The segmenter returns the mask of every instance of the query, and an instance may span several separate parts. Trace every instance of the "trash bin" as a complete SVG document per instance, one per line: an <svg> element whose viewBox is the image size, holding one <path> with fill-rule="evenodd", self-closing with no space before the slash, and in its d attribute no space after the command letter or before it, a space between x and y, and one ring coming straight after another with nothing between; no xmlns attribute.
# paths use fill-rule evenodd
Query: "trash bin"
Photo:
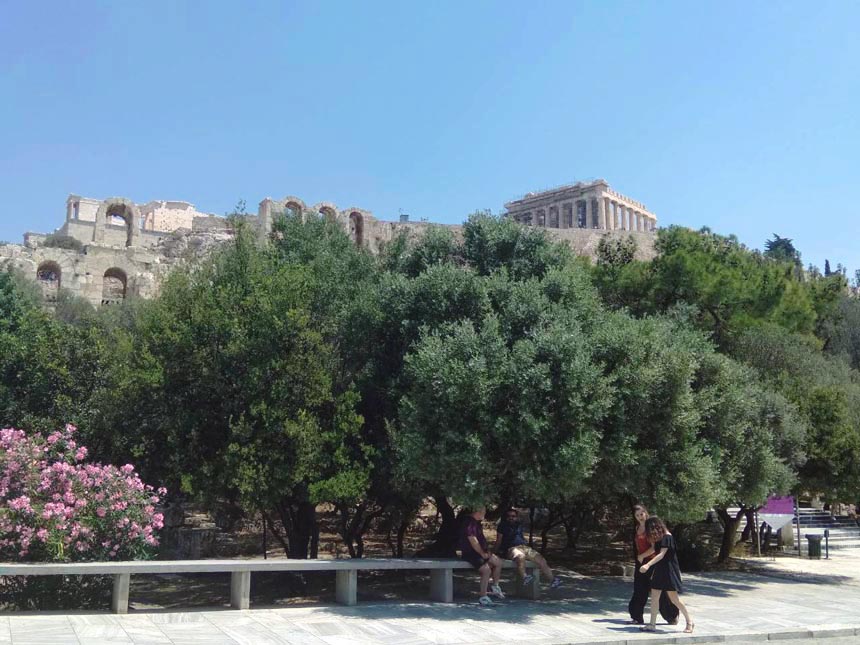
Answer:
<svg viewBox="0 0 860 645"><path fill-rule="evenodd" d="M821 559L821 543L823 536L819 534L808 534L805 536L808 541L808 557L811 559Z"/></svg>

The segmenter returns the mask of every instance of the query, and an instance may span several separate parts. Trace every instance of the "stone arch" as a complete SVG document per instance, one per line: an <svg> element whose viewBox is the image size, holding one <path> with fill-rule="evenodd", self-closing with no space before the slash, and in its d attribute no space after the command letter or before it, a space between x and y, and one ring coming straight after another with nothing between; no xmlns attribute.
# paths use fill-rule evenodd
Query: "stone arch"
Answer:
<svg viewBox="0 0 860 645"><path fill-rule="evenodd" d="M302 217L304 220L304 215L307 210L307 206L300 198L293 196L288 196L275 202L275 212L286 214L291 214Z"/></svg>
<svg viewBox="0 0 860 645"><path fill-rule="evenodd" d="M321 202L313 206L312 210L317 213L328 222L337 223L338 215L338 209L333 203L327 202Z"/></svg>
<svg viewBox="0 0 860 645"><path fill-rule="evenodd" d="M349 225L349 235L356 245L360 247L364 245L365 241L365 226L367 222L368 213L361 209L351 208L344 211Z"/></svg>
<svg viewBox="0 0 860 645"><path fill-rule="evenodd" d="M106 231L108 226L113 224L114 218L119 218L124 221L126 230L125 247L137 246L141 228L141 219L139 211L131 200L124 198L110 198L101 203L97 212L93 238L94 243L105 244Z"/></svg>
<svg viewBox="0 0 860 645"><path fill-rule="evenodd" d="M128 285L127 274L120 268L112 267L105 272L103 278L102 294L101 305L109 305L121 303L126 298Z"/></svg>
<svg viewBox="0 0 860 645"><path fill-rule="evenodd" d="M53 261L44 261L38 265L36 272L36 278L46 302L56 302L62 279L62 270L58 263Z"/></svg>

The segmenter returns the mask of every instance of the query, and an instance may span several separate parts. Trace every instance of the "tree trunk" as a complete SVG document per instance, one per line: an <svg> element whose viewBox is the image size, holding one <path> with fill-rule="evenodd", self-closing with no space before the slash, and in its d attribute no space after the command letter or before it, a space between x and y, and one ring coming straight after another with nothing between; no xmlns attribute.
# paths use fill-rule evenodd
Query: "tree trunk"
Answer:
<svg viewBox="0 0 860 645"><path fill-rule="evenodd" d="M409 522L407 518L404 518L401 522L398 528L397 535L397 545L396 558L404 558L404 546L405 536L409 526Z"/></svg>
<svg viewBox="0 0 860 645"><path fill-rule="evenodd" d="M546 552L548 537L548 533L554 528L563 523L563 516L552 509L550 509L544 525L541 530L541 546L539 550L542 554Z"/></svg>
<svg viewBox="0 0 860 645"><path fill-rule="evenodd" d="M717 560L722 563L727 561L732 555L736 542L736 535L739 524L745 512L745 508L743 506L733 518L726 509L717 508L716 511L724 530L719 554Z"/></svg>
<svg viewBox="0 0 860 645"><path fill-rule="evenodd" d="M318 541L319 531L317 522L315 505L308 501L284 500L276 508L287 539L282 538L277 532L273 523L269 521L269 527L272 532L285 548L288 557L294 559L316 558L318 554Z"/></svg>
<svg viewBox="0 0 860 645"><path fill-rule="evenodd" d="M528 544L530 548L534 548L534 529L535 511L535 507L531 506L529 509L529 533Z"/></svg>
<svg viewBox="0 0 860 645"><path fill-rule="evenodd" d="M746 520L746 524L740 538L740 542L745 542L750 539L751 535L755 535L753 529L755 523L754 518L755 509L749 508L744 513Z"/></svg>
<svg viewBox="0 0 860 645"><path fill-rule="evenodd" d="M453 508L448 501L445 495L439 493L433 497L437 510L443 519L433 542L416 552L416 557L437 557L441 558L456 557L457 542L459 537L458 532L459 525Z"/></svg>

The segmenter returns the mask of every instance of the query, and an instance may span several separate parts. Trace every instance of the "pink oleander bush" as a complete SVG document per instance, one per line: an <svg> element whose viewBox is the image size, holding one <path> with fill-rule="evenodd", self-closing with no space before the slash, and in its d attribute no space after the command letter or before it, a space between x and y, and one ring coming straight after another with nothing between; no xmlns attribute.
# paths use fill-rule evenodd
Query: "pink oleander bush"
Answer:
<svg viewBox="0 0 860 645"><path fill-rule="evenodd" d="M64 429L45 436L10 428L0 430L0 561L76 561L144 559L152 556L158 543L157 532L163 525L163 516L154 508L166 491L144 484L130 463L119 468L109 465L86 463L87 449L75 440L76 427L67 424Z"/></svg>

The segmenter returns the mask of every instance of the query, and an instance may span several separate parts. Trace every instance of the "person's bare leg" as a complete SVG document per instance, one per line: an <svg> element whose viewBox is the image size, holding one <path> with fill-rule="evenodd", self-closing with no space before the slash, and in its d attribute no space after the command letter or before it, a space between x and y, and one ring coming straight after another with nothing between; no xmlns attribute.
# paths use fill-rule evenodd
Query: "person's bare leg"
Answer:
<svg viewBox="0 0 860 645"><path fill-rule="evenodd" d="M534 561L538 566L545 580L550 582L556 577L543 556L539 555L535 557Z"/></svg>
<svg viewBox="0 0 860 645"><path fill-rule="evenodd" d="M501 581L501 577L502 569L503 564L501 559L494 555L492 555L489 562L493 569L493 579L495 584L499 585Z"/></svg>
<svg viewBox="0 0 860 645"><path fill-rule="evenodd" d="M516 566L517 573L517 577L521 580L525 578L526 574L526 559L525 554L518 550L513 550L513 560Z"/></svg>
<svg viewBox="0 0 860 645"><path fill-rule="evenodd" d="M650 621L649 625L651 629L656 629L656 623L659 610L659 603L662 590L658 589L651 589L650 608Z"/></svg>
<svg viewBox="0 0 860 645"><path fill-rule="evenodd" d="M687 629L692 629L693 623L689 614L684 604L676 591L666 591L667 594L670 600L679 610L685 618Z"/></svg>
<svg viewBox="0 0 860 645"><path fill-rule="evenodd" d="M479 572L481 577L480 582L480 597L487 596L489 583L491 572L490 566L485 563L479 568Z"/></svg>

